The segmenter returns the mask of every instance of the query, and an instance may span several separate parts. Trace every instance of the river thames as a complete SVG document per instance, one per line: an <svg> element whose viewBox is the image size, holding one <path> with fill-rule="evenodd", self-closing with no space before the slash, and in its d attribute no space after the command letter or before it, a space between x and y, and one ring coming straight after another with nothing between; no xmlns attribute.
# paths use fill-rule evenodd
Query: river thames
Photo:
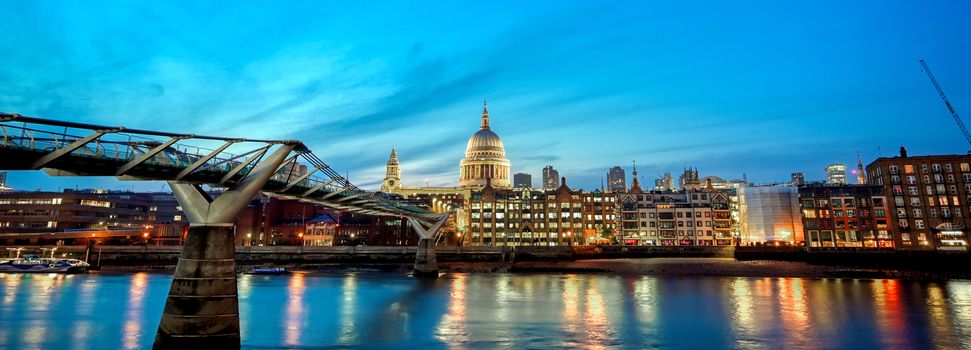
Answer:
<svg viewBox="0 0 971 350"><path fill-rule="evenodd" d="M361 271L333 273L299 273L286 276L242 276L238 279L243 348L476 348L533 349L554 348L692 348L797 349L821 348L870 349L968 348L971 344L971 281L909 282L894 280L651 276L596 274L445 274L436 281L419 281L399 272ZM0 306L0 349L150 349L171 279L170 274L137 272L125 274L37 275L0 274L3 296Z"/></svg>

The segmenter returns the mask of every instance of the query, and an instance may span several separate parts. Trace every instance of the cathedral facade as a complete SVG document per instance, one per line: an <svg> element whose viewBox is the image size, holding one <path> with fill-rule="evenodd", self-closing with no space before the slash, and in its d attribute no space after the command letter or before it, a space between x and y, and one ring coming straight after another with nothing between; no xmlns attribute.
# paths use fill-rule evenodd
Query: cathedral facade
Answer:
<svg viewBox="0 0 971 350"><path fill-rule="evenodd" d="M504 146L498 135L491 130L487 105L484 104L480 129L472 135L468 142L465 157L460 163L460 174L459 183L460 187L475 188L484 186L488 183L497 188L510 188L510 162L505 156Z"/></svg>

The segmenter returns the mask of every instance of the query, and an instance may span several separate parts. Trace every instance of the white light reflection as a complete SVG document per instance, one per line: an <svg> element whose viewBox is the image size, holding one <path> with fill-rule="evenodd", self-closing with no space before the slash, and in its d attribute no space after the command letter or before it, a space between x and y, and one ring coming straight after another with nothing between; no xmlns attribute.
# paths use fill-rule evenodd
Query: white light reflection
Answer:
<svg viewBox="0 0 971 350"><path fill-rule="evenodd" d="M252 330L249 328L250 322L250 315L253 313L248 300L251 296L253 287L252 285L254 276L250 274L240 274L237 279L237 293L239 308L239 313L241 334L251 334Z"/></svg>
<svg viewBox="0 0 971 350"><path fill-rule="evenodd" d="M285 332L285 340L286 344L291 346L300 345L300 337L304 324L304 311L303 298L305 290L304 277L302 273L296 273L291 276L290 283L288 287L288 298L284 318L286 319Z"/></svg>
<svg viewBox="0 0 971 350"><path fill-rule="evenodd" d="M147 285L148 273L140 272L133 275L130 289L122 334L123 345L125 349L141 349L140 341L143 331L142 326L142 322L144 303L144 298Z"/></svg>
<svg viewBox="0 0 971 350"><path fill-rule="evenodd" d="M37 317L30 326L26 327L27 331L23 334L21 340L24 345L23 348L43 348L42 345L48 333L48 321L52 318L47 315L51 308L51 294L53 288L64 275L50 274L48 275L31 275L28 288L30 292L28 295L28 302L29 308Z"/></svg>
<svg viewBox="0 0 971 350"><path fill-rule="evenodd" d="M947 284L947 298L951 308L950 315L957 338L961 340L960 348L971 348L971 282L965 281L952 281Z"/></svg>
<svg viewBox="0 0 971 350"><path fill-rule="evenodd" d="M88 342L92 326L91 322L89 319L95 311L97 296L97 291L100 285L96 279L90 278L86 278L80 283L75 311L75 318L78 319L72 330L71 336L72 336L71 348L77 350L84 350L89 348Z"/></svg>
<svg viewBox="0 0 971 350"><path fill-rule="evenodd" d="M645 276L639 279L634 285L634 304L638 320L643 324L649 325L653 325L656 320L657 304L657 298L655 294L657 290L657 280L655 277Z"/></svg>
<svg viewBox="0 0 971 350"><path fill-rule="evenodd" d="M358 334L356 321L355 319L356 309L357 277L355 273L351 273L343 278L342 295L342 300L340 312L340 325L341 331L339 337L340 344L352 344L356 343Z"/></svg>

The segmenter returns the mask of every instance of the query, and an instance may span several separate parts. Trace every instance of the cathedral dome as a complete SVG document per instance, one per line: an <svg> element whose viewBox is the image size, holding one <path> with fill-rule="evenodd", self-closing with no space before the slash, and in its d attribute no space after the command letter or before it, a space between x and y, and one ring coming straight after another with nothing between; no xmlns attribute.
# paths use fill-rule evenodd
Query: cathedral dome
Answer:
<svg viewBox="0 0 971 350"><path fill-rule="evenodd" d="M460 186L467 187L483 186L488 183L496 187L509 187L509 169L510 163L506 158L503 144L499 136L491 130L487 106L484 106L480 130L474 133L468 141L465 158L460 163Z"/></svg>
<svg viewBox="0 0 971 350"><path fill-rule="evenodd" d="M469 139L466 151L466 158L505 158L504 146L499 136L489 129L480 129Z"/></svg>

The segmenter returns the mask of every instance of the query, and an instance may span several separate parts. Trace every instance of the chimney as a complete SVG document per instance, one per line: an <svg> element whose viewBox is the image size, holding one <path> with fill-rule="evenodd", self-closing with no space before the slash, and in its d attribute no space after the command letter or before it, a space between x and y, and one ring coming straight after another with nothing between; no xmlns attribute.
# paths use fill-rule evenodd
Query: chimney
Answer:
<svg viewBox="0 0 971 350"><path fill-rule="evenodd" d="M903 158L907 158L907 152L906 148L902 145L901 144L900 151L900 157Z"/></svg>

